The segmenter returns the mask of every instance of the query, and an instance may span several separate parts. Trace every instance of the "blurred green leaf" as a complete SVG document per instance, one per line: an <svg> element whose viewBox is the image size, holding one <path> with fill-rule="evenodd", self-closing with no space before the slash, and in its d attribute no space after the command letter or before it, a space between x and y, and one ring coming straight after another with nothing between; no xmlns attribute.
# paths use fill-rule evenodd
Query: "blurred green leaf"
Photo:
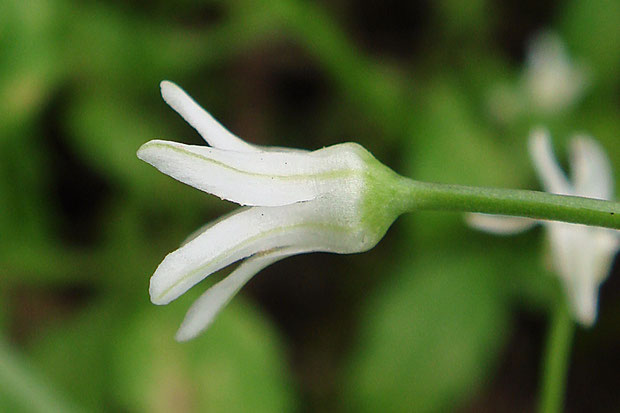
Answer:
<svg viewBox="0 0 620 413"><path fill-rule="evenodd" d="M109 355L110 337L114 336L114 328L118 323L118 318L121 313L118 309L118 304L111 305L109 301L98 300L90 304L88 308L75 315L71 319L60 322L46 331L42 331L35 337L30 345L30 355L39 368L59 387L91 412L105 411L106 386L109 381Z"/></svg>
<svg viewBox="0 0 620 413"><path fill-rule="evenodd" d="M327 73L334 81L334 85L340 90L374 123L378 123L385 131L382 137L385 142L389 142L396 136L402 135L405 131L408 107L406 98L408 85L405 76L395 67L382 60L374 60L365 55L351 40L328 13L323 8L312 3L295 0L279 0L264 3L266 12L292 38L304 46L317 60Z"/></svg>
<svg viewBox="0 0 620 413"><path fill-rule="evenodd" d="M425 114L410 125L411 144L407 152L411 173L414 179L463 184L493 186L508 185L521 182L528 173L522 172L527 161L527 150L524 137L515 140L510 136L499 136L493 131L485 127L475 110L476 103L454 81L443 79L429 85L422 110ZM513 146L516 141L523 146L521 153L512 153Z"/></svg>
<svg viewBox="0 0 620 413"><path fill-rule="evenodd" d="M102 2L91 2L67 9L66 18L69 22L65 37L63 53L73 70L76 77L85 82L120 87L131 85L130 90L148 90L162 80L168 78L180 79L184 75L214 64L220 64L226 59L266 39L271 30L273 20L263 13L254 13L256 7L243 9L243 13L234 13L233 18L196 28L174 23L170 16L159 18L149 18L142 14L132 12L129 8L118 7Z"/></svg>
<svg viewBox="0 0 620 413"><path fill-rule="evenodd" d="M130 84L133 90L143 90L157 84L167 73L177 73L195 69L209 52L202 39L195 33L168 25L158 21L145 19L142 15L133 13L126 9L101 2L71 4L66 11L66 30L63 34L64 57L71 67L73 75L88 83L103 84L115 84L119 87Z"/></svg>
<svg viewBox="0 0 620 413"><path fill-rule="evenodd" d="M51 215L51 203L47 202L45 189L47 185L49 172L44 151L37 141L40 130L29 123L4 136L8 138L0 142L0 231L3 235L0 239L0 261L4 261L4 254L12 255L15 249L23 248L26 244L39 245L46 243L50 239Z"/></svg>
<svg viewBox="0 0 620 413"><path fill-rule="evenodd" d="M56 26L59 16L59 2L50 0L35 0L28 2L22 2L18 0L8 0L3 2L0 12L3 16L0 25L0 37L3 43L0 52L0 101L9 103L0 112L0 141L6 137L5 133L12 131L28 122L32 122L56 83L60 80L63 66L59 53L59 45L56 41Z"/></svg>
<svg viewBox="0 0 620 413"><path fill-rule="evenodd" d="M176 209L181 205L190 211L198 205L214 202L215 198L157 172L153 167L138 159L136 153L141 145L152 139L163 139L200 143L200 138L192 128L184 124L183 132L177 132L168 125L178 116L160 99L158 83L153 83L149 101L158 105L168 114L169 123L157 117L157 111L154 107L151 111L145 110L139 100L134 100L128 95L96 88L78 96L72 103L66 117L71 145L87 163L110 180L123 191L130 192L130 197L138 197L152 205L163 206L174 205ZM180 133L187 137L178 138Z"/></svg>
<svg viewBox="0 0 620 413"><path fill-rule="evenodd" d="M98 260L107 263L103 267L94 269L95 276L101 278L99 283L114 292L129 298L144 297L148 288L148 280L159 263L167 253L177 248L187 235L206 222L203 211L194 206L179 202L170 206L166 205L144 205L132 198L112 202L102 221L109 223L103 232L104 246ZM178 213L182 206L184 213Z"/></svg>
<svg viewBox="0 0 620 413"><path fill-rule="evenodd" d="M8 327L9 317L9 306L7 290L5 283L0 282L0 334L4 334ZM0 279L3 279L4 274L0 271Z"/></svg>
<svg viewBox="0 0 620 413"><path fill-rule="evenodd" d="M620 2L612 0L593 0L585 2L577 0L572 0L566 4L561 17L563 33L575 56L584 59L594 73L594 82L600 85L602 89L613 94L610 84L618 85L620 78L620 23Z"/></svg>
<svg viewBox="0 0 620 413"><path fill-rule="evenodd" d="M438 24L442 26L450 32L461 36L461 39L465 33L469 34L468 38L474 38L483 37L484 32L490 28L488 23L492 16L490 12L490 2L486 0L477 0L464 2L457 0L442 0L434 3L437 10L438 17Z"/></svg>
<svg viewBox="0 0 620 413"><path fill-rule="evenodd" d="M6 342L0 337L0 382L0 410L4 411L19 412L66 413L83 411L74 405L68 402L64 396L47 380L25 359Z"/></svg>
<svg viewBox="0 0 620 413"><path fill-rule="evenodd" d="M88 251L78 248L70 248L52 243L46 243L32 242L18 243L6 248L0 255L3 269L7 274L3 274L3 281L28 285L48 286L55 285L66 285L72 282L84 282L100 284L101 280L94 277L94 272L99 266L100 254L95 251Z"/></svg>
<svg viewBox="0 0 620 413"><path fill-rule="evenodd" d="M508 332L508 313L500 285L493 275L493 267L486 261L473 259L456 251L439 251L402 265L394 279L369 301L362 322L362 332L347 375L346 397L348 410L357 412L394 411L409 411L424 412L452 410L479 391L492 372Z"/></svg>
<svg viewBox="0 0 620 413"><path fill-rule="evenodd" d="M172 135L170 129L155 116L155 111L149 113L143 110L139 102L131 100L130 96L96 88L89 94L81 94L73 101L67 114L66 120L70 133L71 143L81 157L105 176L111 178L118 185L129 185L126 189L139 194L145 192L154 194L159 175L153 173L152 168L139 160L136 155L138 148L148 140ZM159 101L158 83L153 83L152 102Z"/></svg>
<svg viewBox="0 0 620 413"><path fill-rule="evenodd" d="M291 411L294 406L294 397L286 371L281 344L272 328L254 310L237 299L223 311L214 324L203 335L188 343L176 343L173 338L189 303L187 297L182 297L183 307L177 303L165 308L151 306L137 314L131 314L124 320L122 332L113 346L114 393L123 409L138 412L198 411L221 412L278 412Z"/></svg>

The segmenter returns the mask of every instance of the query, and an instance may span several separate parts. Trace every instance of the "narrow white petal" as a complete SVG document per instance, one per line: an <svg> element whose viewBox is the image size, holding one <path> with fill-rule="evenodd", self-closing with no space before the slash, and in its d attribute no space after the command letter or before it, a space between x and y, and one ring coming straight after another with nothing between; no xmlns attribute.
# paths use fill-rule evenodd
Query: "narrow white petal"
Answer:
<svg viewBox="0 0 620 413"><path fill-rule="evenodd" d="M254 152L235 152L203 146L186 145L174 142L154 140L146 143L138 150L138 157L154 166L161 171L180 181L204 191L243 205L278 206L313 199L320 194L338 189L339 181L350 177L355 171L364 168L363 162L352 151L342 150L342 144L310 153Z"/></svg>
<svg viewBox="0 0 620 413"><path fill-rule="evenodd" d="M343 253L358 252L364 245L363 240L359 241L355 238L358 234L352 234L346 224L336 222L329 216L331 208L335 208L332 201L323 202L319 200L278 207L256 207L248 209L217 223L177 250L167 255L152 276L149 290L152 302L156 304L166 304L178 297L194 285L212 273L250 255L282 247L298 247L316 251L339 252Z"/></svg>
<svg viewBox="0 0 620 413"><path fill-rule="evenodd" d="M589 253L589 251L582 250L582 246L588 247L588 245L581 240L588 235L584 231L585 227L574 224L561 223L554 221L543 221L548 231L548 233L551 249L554 268L560 277L566 280L573 278L575 269L580 266L581 257Z"/></svg>
<svg viewBox="0 0 620 413"><path fill-rule="evenodd" d="M237 293L253 276L266 267L280 260L295 254L299 254L305 251L297 249L279 249L274 251L253 256L249 258L230 274L225 278L210 288L197 299L192 305L188 311L175 337L177 341L187 341L195 337L209 327L219 313Z"/></svg>
<svg viewBox="0 0 620 413"><path fill-rule="evenodd" d="M539 177L543 184L545 191L557 194L570 195L574 195L573 189L562 170L560 168L554 155L550 139L548 132L542 129L535 129L530 136L529 143L530 155L533 161Z"/></svg>
<svg viewBox="0 0 620 413"><path fill-rule="evenodd" d="M217 148L238 151L243 151L248 152L259 151L259 149L245 142L230 132L219 123L181 88L175 84L169 81L161 81L160 86L162 96L166 103L184 118L205 140L210 145Z"/></svg>
<svg viewBox="0 0 620 413"><path fill-rule="evenodd" d="M598 307L598 297L599 283L591 277L582 277L571 280L573 284L570 288L572 296L572 310L575 320L585 327L589 327L593 325L597 317Z"/></svg>
<svg viewBox="0 0 620 413"><path fill-rule="evenodd" d="M532 219L517 217L492 215L479 213L470 213L465 216L467 224L474 228L499 235L509 235L521 233L531 228L538 223L537 221Z"/></svg>
<svg viewBox="0 0 620 413"><path fill-rule="evenodd" d="M584 227L572 224L567 224L550 221L545 221L545 225L548 229L548 233L551 249L551 255L554 271L559 277L563 285L571 311L574 319L580 321L588 318L585 314L585 305L589 299L586 300L586 291L583 290L583 268L589 254L589 245L583 242L583 238L587 236L587 232L584 231ZM593 274L585 274L585 278L592 278Z"/></svg>
<svg viewBox="0 0 620 413"><path fill-rule="evenodd" d="M595 140L585 136L578 136L573 139L571 143L571 148L573 184L577 195L587 197L603 199L612 199L613 195L613 180L610 162L603 149Z"/></svg>
<svg viewBox="0 0 620 413"><path fill-rule="evenodd" d="M617 231L581 225L551 222L545 222L549 230L554 266L556 271L562 280L574 318L584 326L592 325L596 319L599 287L608 275L613 258L620 245L616 232Z"/></svg>

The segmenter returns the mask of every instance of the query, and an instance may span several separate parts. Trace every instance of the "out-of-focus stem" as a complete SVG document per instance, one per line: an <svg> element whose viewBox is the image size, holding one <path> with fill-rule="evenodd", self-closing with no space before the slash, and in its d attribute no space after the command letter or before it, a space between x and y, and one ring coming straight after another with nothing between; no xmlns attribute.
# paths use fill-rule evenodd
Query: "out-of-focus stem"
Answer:
<svg viewBox="0 0 620 413"><path fill-rule="evenodd" d="M551 317L543 363L541 386L541 392L539 402L539 413L554 413L561 412L563 408L571 344L574 331L574 325L565 302L561 299L557 299Z"/></svg>

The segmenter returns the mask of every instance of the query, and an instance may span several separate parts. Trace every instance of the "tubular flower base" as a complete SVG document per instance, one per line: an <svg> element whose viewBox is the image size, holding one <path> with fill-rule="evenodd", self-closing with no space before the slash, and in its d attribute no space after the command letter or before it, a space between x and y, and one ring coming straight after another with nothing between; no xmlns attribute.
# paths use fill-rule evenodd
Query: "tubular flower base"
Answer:
<svg viewBox="0 0 620 413"><path fill-rule="evenodd" d="M479 229L498 234L510 234L523 231L540 222L547 228L550 241L553 267L562 280L574 319L584 326L590 326L596 321L598 302L598 292L600 285L607 277L614 255L620 247L620 232L610 229L550 221L538 221L524 218L491 216L482 214L469 214L467 218L469 224ZM553 154L548 133L539 129L531 134L530 141L530 153L539 176L546 191L557 194L580 196L609 200L613 198L613 181L610 163L601 147L593 139L583 136L576 137L572 140L571 152L572 182L568 180L560 168Z"/></svg>
<svg viewBox="0 0 620 413"><path fill-rule="evenodd" d="M161 85L162 96L167 103L195 128L210 146L195 146L156 140L144 144L138 151L138 157L179 181L226 200L247 206L205 227L177 250L166 256L151 278L150 295L154 304L167 304L211 274L231 264L246 259L232 273L209 289L192 305L176 336L179 341L189 340L207 328L219 312L250 278L268 265L292 255L320 251L338 253L354 253L366 251L378 243L392 223L407 208L401 196L397 196L399 176L378 161L359 144L343 143L311 152L300 150L260 147L246 143L225 129L180 88L165 80Z"/></svg>

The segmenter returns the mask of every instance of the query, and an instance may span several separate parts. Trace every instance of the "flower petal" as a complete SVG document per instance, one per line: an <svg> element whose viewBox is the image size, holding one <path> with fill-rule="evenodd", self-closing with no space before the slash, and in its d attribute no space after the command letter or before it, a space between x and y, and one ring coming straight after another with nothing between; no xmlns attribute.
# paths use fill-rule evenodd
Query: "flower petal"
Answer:
<svg viewBox="0 0 620 413"><path fill-rule="evenodd" d="M303 249L279 249L250 257L245 261L228 276L211 287L194 302L188 311L175 337L177 341L187 341L195 337L209 327L219 313L237 293L253 276L266 267L289 256L305 252Z"/></svg>
<svg viewBox="0 0 620 413"><path fill-rule="evenodd" d="M510 235L523 232L531 228L537 224L537 221L532 219L518 217L494 215L478 213L470 213L465 216L467 224L474 228L499 235Z"/></svg>
<svg viewBox="0 0 620 413"><path fill-rule="evenodd" d="M202 226L188 235L180 245L182 247L202 234L218 223L249 209L251 207L241 207L229 212L206 224Z"/></svg>
<svg viewBox="0 0 620 413"><path fill-rule="evenodd" d="M530 44L528 50L526 70L524 74L525 88L529 95L532 105L540 111L551 113L559 112L574 104L583 94L587 87L589 82L587 71L580 65L572 61L561 38L555 33L545 32L536 36Z"/></svg>
<svg viewBox="0 0 620 413"><path fill-rule="evenodd" d="M613 198L613 180L610 162L600 144L586 136L578 136L573 139L571 143L571 163L573 180L573 184L577 195L587 197L603 199L608 200Z"/></svg>
<svg viewBox="0 0 620 413"><path fill-rule="evenodd" d="M166 304L178 297L194 285L212 273L248 256L275 248L288 247L298 247L313 251L320 251L344 253L358 252L363 242L356 239L356 234L351 234L350 228L336 222L328 215L334 207L333 201L316 200L279 207L256 207L245 210L211 226L204 232L175 251L167 255L152 276L149 290L152 302L156 304Z"/></svg>
<svg viewBox="0 0 620 413"><path fill-rule="evenodd" d="M175 84L169 81L161 81L160 86L162 96L166 103L184 118L205 140L210 145L216 148L237 151L252 152L261 150L245 142L230 132L219 123L181 88Z"/></svg>
<svg viewBox="0 0 620 413"><path fill-rule="evenodd" d="M591 326L596 319L599 286L605 280L608 275L613 257L620 246L616 231L580 225L552 222L546 222L549 231L555 269L562 280L566 291L574 318L584 326Z"/></svg>
<svg viewBox="0 0 620 413"><path fill-rule="evenodd" d="M545 191L552 193L567 195L574 195L574 191L563 172L560 168L554 155L549 135L547 131L542 129L535 129L530 136L529 143L530 155L534 163L534 165L543 184Z"/></svg>
<svg viewBox="0 0 620 413"><path fill-rule="evenodd" d="M593 325L596 320L598 311L598 297L599 283L594 281L591 277L579 277L568 280L566 288L571 306L571 311L575 320L585 327L589 327Z"/></svg>
<svg viewBox="0 0 620 413"><path fill-rule="evenodd" d="M174 142L154 140L143 145L138 151L138 157L178 180L204 191L243 205L277 206L310 200L323 193L339 189L339 180L346 179L365 166L354 152L337 145L310 153L254 152L235 152L203 146L186 145Z"/></svg>
<svg viewBox="0 0 620 413"><path fill-rule="evenodd" d="M582 227L570 224L558 223L550 221L544 223L548 229L551 251L551 255L553 266L555 271L562 281L563 286L566 293L571 310L575 319L580 320L584 320L592 316L584 314L586 301L592 303L592 299L588 293L582 288L582 284L589 278L593 277L593 274L586 274L583 278L583 267L589 253L589 246L584 240L587 234Z"/></svg>

